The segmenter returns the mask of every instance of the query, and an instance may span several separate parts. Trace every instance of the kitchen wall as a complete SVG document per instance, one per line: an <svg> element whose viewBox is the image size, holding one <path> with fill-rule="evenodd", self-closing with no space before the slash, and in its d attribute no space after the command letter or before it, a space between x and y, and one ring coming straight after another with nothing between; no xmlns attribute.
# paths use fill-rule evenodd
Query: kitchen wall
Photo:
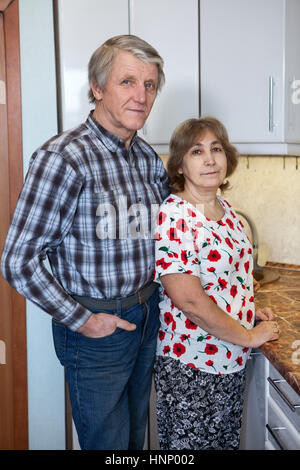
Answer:
<svg viewBox="0 0 300 470"><path fill-rule="evenodd" d="M260 244L267 245L270 251L268 261L300 265L299 235L300 231L300 213L299 209L300 193L300 156L264 156L245 155L240 156L238 168L230 178L231 188L223 196L236 208L241 209L249 215L256 225ZM168 156L161 156L166 165Z"/></svg>
<svg viewBox="0 0 300 470"><path fill-rule="evenodd" d="M300 265L299 235L300 231L300 213L299 209L300 193L300 157L262 156L241 156L237 170L230 179L232 188L223 195L233 206L242 209L253 219L257 228L260 243L266 244L270 250L268 261Z"/></svg>
<svg viewBox="0 0 300 470"><path fill-rule="evenodd" d="M57 132L56 84L52 0L19 0L21 63L23 158L23 169L26 174L30 157L35 149ZM29 434L29 450L61 450L65 448L65 413L64 390L64 372L55 355L52 338L51 325L51 317L27 300L26 307L28 380Z"/></svg>

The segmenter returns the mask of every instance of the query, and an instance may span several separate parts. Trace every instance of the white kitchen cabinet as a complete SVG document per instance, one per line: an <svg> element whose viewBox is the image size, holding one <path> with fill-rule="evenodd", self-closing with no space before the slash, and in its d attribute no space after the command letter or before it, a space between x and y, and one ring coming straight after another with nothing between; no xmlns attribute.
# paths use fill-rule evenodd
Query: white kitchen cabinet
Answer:
<svg viewBox="0 0 300 470"><path fill-rule="evenodd" d="M291 87L298 84L294 81L300 78L300 1L294 0L201 0L200 5L201 115L213 115L220 119L228 129L230 139L242 153L300 153L300 106L295 98L297 91Z"/></svg>
<svg viewBox="0 0 300 470"><path fill-rule="evenodd" d="M189 118L199 116L199 21L198 0L150 0L130 0L130 32L143 38L156 48L165 61L165 67L166 83L161 93L157 98L151 113L141 134L150 144L165 144L164 148L160 145L156 149L161 153L167 152L169 140L174 129L179 123Z"/></svg>
<svg viewBox="0 0 300 470"><path fill-rule="evenodd" d="M149 3L145 0L112 0L108 2L104 0L60 0L56 3L57 31L57 49L59 60L60 115L61 119L60 127L64 130L74 127L85 120L91 107L87 99L88 85L87 70L88 60L95 49L111 36L122 34L134 34L144 39L156 48L165 61L166 83L158 97L148 120L140 135L160 152L168 152L168 145L171 134L176 126L185 119L199 116L199 21L198 0L153 0Z"/></svg>
<svg viewBox="0 0 300 470"><path fill-rule="evenodd" d="M265 450L265 426L266 404L266 393L267 383L265 375L265 356L258 350L253 348L246 367L246 379L243 411L242 424L240 436L240 450Z"/></svg>
<svg viewBox="0 0 300 470"><path fill-rule="evenodd" d="M247 364L246 385L240 445L240 450L300 450L300 397L281 375L278 371L260 351L259 349L253 349Z"/></svg>
<svg viewBox="0 0 300 470"><path fill-rule="evenodd" d="M87 95L89 89L88 78L88 62L94 50L110 37L121 34L128 34L129 30L128 19L128 2L124 0L79 0L60 0L55 2L56 10L57 49L59 80L58 87L60 98L60 129L67 130L85 121L92 106L89 103Z"/></svg>
<svg viewBox="0 0 300 470"><path fill-rule="evenodd" d="M300 450L300 397L275 368L268 362L267 367L268 382L267 385L267 398L266 421L266 441L265 445L267 449L271 446L275 449L286 450Z"/></svg>

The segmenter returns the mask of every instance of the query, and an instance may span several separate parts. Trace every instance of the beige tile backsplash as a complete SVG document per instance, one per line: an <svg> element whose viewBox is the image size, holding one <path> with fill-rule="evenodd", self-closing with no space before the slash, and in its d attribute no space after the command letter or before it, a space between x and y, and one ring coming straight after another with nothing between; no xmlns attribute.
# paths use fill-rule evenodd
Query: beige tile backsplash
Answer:
<svg viewBox="0 0 300 470"><path fill-rule="evenodd" d="M300 265L300 157L286 156L250 156L241 156L237 170L229 179L232 188L224 193L224 198L228 200L235 208L239 208L248 214L254 222L258 231L259 243L267 245L270 251L268 261ZM166 163L166 157L162 156L163 160Z"/></svg>

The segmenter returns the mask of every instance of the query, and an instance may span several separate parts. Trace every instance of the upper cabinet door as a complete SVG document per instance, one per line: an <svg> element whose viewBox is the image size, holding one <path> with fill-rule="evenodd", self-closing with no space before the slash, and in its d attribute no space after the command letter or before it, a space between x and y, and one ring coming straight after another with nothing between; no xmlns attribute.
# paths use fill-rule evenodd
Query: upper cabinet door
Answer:
<svg viewBox="0 0 300 470"><path fill-rule="evenodd" d="M200 24L201 90L201 114L213 115L221 120L227 127L231 141L236 143L243 142L284 142L284 92L285 0L201 0Z"/></svg>
<svg viewBox="0 0 300 470"><path fill-rule="evenodd" d="M286 120L285 124L286 138L287 142L300 143L300 0L288 0L286 3L286 23L285 36L286 46L285 69L285 79L286 83L285 90L285 110Z"/></svg>
<svg viewBox="0 0 300 470"><path fill-rule="evenodd" d="M88 63L93 51L109 38L116 35L129 33L128 16L128 2L123 0L90 0L86 1L78 0L58 0L56 4L56 16L58 35L58 45L61 105L61 124L62 130L69 129L85 121L91 108L87 95L89 89L88 78Z"/></svg>
<svg viewBox="0 0 300 470"><path fill-rule="evenodd" d="M156 48L164 60L165 66L166 83L157 98L147 122L140 135L151 144L159 145L154 147L159 151L164 151L160 144L168 144L173 130L178 124L186 119L199 116L199 23L198 0L130 0L130 33L139 36Z"/></svg>

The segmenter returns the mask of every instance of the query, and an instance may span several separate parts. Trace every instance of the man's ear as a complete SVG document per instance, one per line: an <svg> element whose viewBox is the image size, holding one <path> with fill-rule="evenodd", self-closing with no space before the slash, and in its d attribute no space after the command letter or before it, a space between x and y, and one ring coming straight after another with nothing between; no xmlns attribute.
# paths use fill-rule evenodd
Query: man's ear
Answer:
<svg viewBox="0 0 300 470"><path fill-rule="evenodd" d="M91 82L90 85L91 88L94 96L97 101L101 100L103 96L103 93L101 89L98 84L96 84L93 82Z"/></svg>

